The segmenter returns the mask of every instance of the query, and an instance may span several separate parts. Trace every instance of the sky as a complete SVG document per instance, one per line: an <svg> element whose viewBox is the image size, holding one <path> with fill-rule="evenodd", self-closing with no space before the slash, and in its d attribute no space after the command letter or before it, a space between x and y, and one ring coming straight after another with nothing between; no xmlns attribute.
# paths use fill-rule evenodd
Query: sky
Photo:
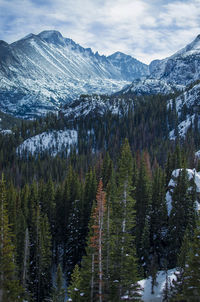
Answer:
<svg viewBox="0 0 200 302"><path fill-rule="evenodd" d="M84 47L90 47L94 52L98 51L100 54L109 55L117 51L120 51L130 55L147 64L156 59L161 59L171 55L192 41L200 32L200 0L92 0L0 0L0 39L5 41L11 43L31 33L37 34L44 30L59 30L63 36L72 39L77 43Z"/></svg>

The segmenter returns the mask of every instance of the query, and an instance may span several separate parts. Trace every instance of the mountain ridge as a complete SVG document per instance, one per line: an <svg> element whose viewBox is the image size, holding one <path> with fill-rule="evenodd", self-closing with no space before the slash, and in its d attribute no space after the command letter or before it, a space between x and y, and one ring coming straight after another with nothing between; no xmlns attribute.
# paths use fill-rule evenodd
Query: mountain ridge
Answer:
<svg viewBox="0 0 200 302"><path fill-rule="evenodd" d="M134 72L134 66L128 71L130 61L130 57L124 54L124 58L129 57L128 63L124 61L122 74L122 67L118 67L113 64L110 59L93 52L90 48L84 48L70 39L64 37L57 31L43 31L37 35L31 34L13 43L9 44L2 42L0 45L0 75L1 79L0 86L0 101L1 109L6 112L20 117L29 118L42 115L49 111L57 111L61 104L64 104L84 93L98 93L109 94L119 90L125 85L131 82L134 77L138 78L138 72L144 74L147 70L147 66L137 60L137 67ZM133 57L131 62L136 62ZM140 64L140 70L137 68Z"/></svg>

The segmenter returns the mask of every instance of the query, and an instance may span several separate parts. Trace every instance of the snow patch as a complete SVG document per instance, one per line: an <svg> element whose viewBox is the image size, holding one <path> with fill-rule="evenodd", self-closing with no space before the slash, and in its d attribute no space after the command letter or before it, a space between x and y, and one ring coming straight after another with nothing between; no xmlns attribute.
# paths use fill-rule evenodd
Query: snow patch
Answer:
<svg viewBox="0 0 200 302"><path fill-rule="evenodd" d="M157 286L154 287L154 294L151 293L151 286L152 278L150 277L146 279L141 280L138 282L140 286L144 289L141 293L142 297L142 300L145 302L161 302L163 298L163 291L165 287L166 281L166 275L165 271L159 271L158 274L156 281L157 281ZM176 269L170 269L172 270L168 270L168 277L172 283L172 280L176 280L176 276L175 275Z"/></svg>
<svg viewBox="0 0 200 302"><path fill-rule="evenodd" d="M19 155L23 155L26 152L32 154L32 155L42 153L46 151L48 151L52 156L56 156L57 154L58 153L67 149L67 151L68 155L70 151L70 147L75 145L77 144L78 136L77 131L73 130L69 130L63 131L62 130L58 131L44 132L42 133L37 135L26 140L19 146L18 147L16 151Z"/></svg>
<svg viewBox="0 0 200 302"><path fill-rule="evenodd" d="M182 169L177 169L173 171L172 174L171 178L168 184L168 188L169 188L166 194L166 200L168 212L168 215L170 215L172 207L172 195L174 188L176 185L176 179L179 175L179 174ZM199 193L200 193L200 173L195 170L197 169L186 169L188 176L189 181L193 179L196 185L196 192ZM200 205L197 199L196 202L196 207L199 212L200 209Z"/></svg>

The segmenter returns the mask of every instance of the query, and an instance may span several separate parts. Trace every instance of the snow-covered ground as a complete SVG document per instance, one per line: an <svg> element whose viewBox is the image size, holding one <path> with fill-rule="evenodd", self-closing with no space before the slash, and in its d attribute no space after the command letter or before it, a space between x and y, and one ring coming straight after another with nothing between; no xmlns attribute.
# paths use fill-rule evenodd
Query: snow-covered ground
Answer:
<svg viewBox="0 0 200 302"><path fill-rule="evenodd" d="M179 121L178 128L179 135L181 138L185 138L185 136L188 130L191 125L194 125L195 118L199 119L197 125L199 129L200 127L199 105L200 93L200 84L196 84L190 89L184 92L176 98L175 98L174 102L176 109ZM169 133L169 138L172 140L176 140L175 131L174 129ZM168 102L168 103L167 107L172 109L173 107L173 101L171 98ZM186 117L183 118L182 116L184 113L184 117L186 111L187 113Z"/></svg>
<svg viewBox="0 0 200 302"><path fill-rule="evenodd" d="M188 115L186 119L187 120L182 121L178 126L178 129L179 135L181 138L185 138L186 135L188 130L194 121L195 115L190 116ZM173 129L174 130L170 131L169 136L170 140L175 140L176 138L175 134L175 130Z"/></svg>
<svg viewBox="0 0 200 302"><path fill-rule="evenodd" d="M47 151L53 156L56 156L58 152L59 152L63 151L67 149L67 153L71 152L70 151L70 146L75 146L77 143L78 135L76 130L69 130L63 131L61 130L59 131L44 132L28 139L23 142L16 150L18 154L22 155L26 152L31 153L32 155L36 153L41 153Z"/></svg>
<svg viewBox="0 0 200 302"><path fill-rule="evenodd" d="M12 130L8 129L2 129L4 130L0 130L0 133L4 135L11 135L13 133Z"/></svg>
<svg viewBox="0 0 200 302"><path fill-rule="evenodd" d="M110 98L105 96L97 95L89 95L85 96L82 96L78 99L69 103L69 104L65 105L62 111L66 118L74 120L75 119L77 119L81 117L85 117L91 114L96 116L101 116L108 112L112 114L113 115L117 115L122 116L127 113L129 108L133 108L134 106L134 102L132 99L126 100L122 98Z"/></svg>
<svg viewBox="0 0 200 302"><path fill-rule="evenodd" d="M165 287L166 281L166 275L165 271L159 271L157 277L157 286L154 287L154 294L151 293L151 286L152 278L150 277L146 279L139 281L140 286L144 289L142 293L142 300L145 302L161 302L162 300L163 295L163 291ZM168 277L171 283L173 281L171 280L176 280L176 277L174 273L177 271L174 269L170 269L172 270L168 270Z"/></svg>

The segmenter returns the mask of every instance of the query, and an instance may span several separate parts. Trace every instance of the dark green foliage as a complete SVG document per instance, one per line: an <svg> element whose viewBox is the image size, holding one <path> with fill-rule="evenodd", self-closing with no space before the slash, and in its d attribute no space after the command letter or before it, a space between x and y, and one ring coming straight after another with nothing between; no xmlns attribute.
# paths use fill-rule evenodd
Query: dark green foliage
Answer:
<svg viewBox="0 0 200 302"><path fill-rule="evenodd" d="M136 241L137 253L139 258L142 263L143 261L142 257L145 252L143 249L142 244L143 237L148 235L147 234L149 227L147 223L149 223L149 219L151 199L151 183L149 175L148 176L147 165L146 167L144 156L143 156L140 163L139 173L138 175L135 193L136 202L135 206L136 212ZM146 224L146 229L144 230L145 226L145 222Z"/></svg>
<svg viewBox="0 0 200 302"><path fill-rule="evenodd" d="M195 196L194 192L196 192L195 185L193 180L191 184L189 182L188 175L186 169L181 169L177 178L177 183L173 191L172 198L172 208L169 219L169 232L170 250L169 257L170 263L173 267L176 263L178 253L179 254L182 242L186 228L194 229L195 225ZM191 190L189 190L190 185L191 185L195 187Z"/></svg>
<svg viewBox="0 0 200 302"><path fill-rule="evenodd" d="M63 274L62 269L60 264L59 264L57 269L56 280L56 285L53 289L53 291L52 298L53 302L64 302L65 300L65 290L63 286Z"/></svg>
<svg viewBox="0 0 200 302"><path fill-rule="evenodd" d="M14 121L13 135L0 135L0 170L4 172L8 184L5 195L6 211L5 217L8 221L8 257L5 261L9 274L8 282L12 293L11 301L15 301L16 294L21 292L20 283L25 292L24 300L41 302L50 299L52 282L51 277L52 268L59 263L63 263L63 276L70 283L70 276L76 263L81 264L81 285L85 292L85 297L79 295L84 291L74 293L79 301L89 301L92 259L85 256L86 238L90 238L92 219L88 227L92 206L96 198L97 181L102 178L107 201L104 218L103 279L105 301L120 301L122 295L128 295L133 300L138 296L137 280L137 270L143 275L152 277L152 291L156 283L157 270L164 268L166 260L169 268L178 265L180 273L173 291L174 296L184 290L186 295L185 277L193 274L185 266L188 262L193 268L195 259L192 255L192 244L185 239L193 237L196 224L196 213L194 209L194 202L197 198L194 182L188 180L184 169L177 181L177 185L174 189L171 216L167 216L165 197L167 187L173 170L177 168L192 168L200 166L193 153L200 148L200 138L196 114L193 127L189 130L184 142L179 137L171 143L168 139L168 131L174 130L177 135L178 118L183 119L188 113L188 108L184 107L179 118L177 114L174 100L171 107L167 105L167 98L162 96L134 97L125 97L123 104L127 105L123 115L114 115L108 112L101 116L94 115L74 121L68 121L61 112L57 115L49 114L44 118L33 121ZM16 154L16 147L27 138L51 129L78 129L78 141L77 152L73 149L68 157L64 150L54 157L47 152L35 155L25 154L21 157ZM61 272L59 267L57 284L53 300L62 302L64 293L61 282ZM77 266L71 284L79 282ZM169 284L166 284L165 302L168 298ZM91 249L86 248L86 253L92 254ZM127 136L129 141L126 140L122 148L122 143Z"/></svg>
<svg viewBox="0 0 200 302"><path fill-rule="evenodd" d="M13 237L10 226L8 222L8 208L6 197L6 190L3 175L0 182L0 300L3 301L14 301L12 302L22 301L22 295L23 291L18 282L16 272L15 255L14 250L15 248L12 241Z"/></svg>

